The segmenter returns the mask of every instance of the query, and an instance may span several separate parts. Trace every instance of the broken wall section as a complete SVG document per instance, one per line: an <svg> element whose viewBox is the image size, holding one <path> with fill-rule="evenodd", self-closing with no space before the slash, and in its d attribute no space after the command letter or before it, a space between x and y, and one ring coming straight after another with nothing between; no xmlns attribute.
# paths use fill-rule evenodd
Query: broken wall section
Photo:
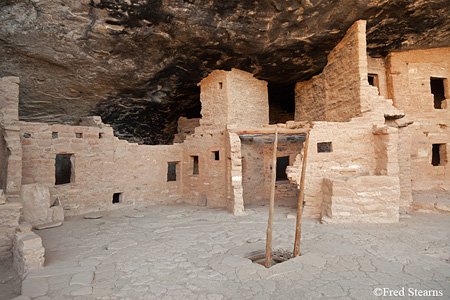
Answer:
<svg viewBox="0 0 450 300"><path fill-rule="evenodd" d="M22 150L20 142L20 129L18 125L19 81L18 77L4 77L0 79L0 188L3 189L5 194L10 201L15 201L20 202L20 192L22 172Z"/></svg>
<svg viewBox="0 0 450 300"><path fill-rule="evenodd" d="M297 83L295 90L296 96L296 104L295 121L322 121L343 122L350 121L351 118L361 115L361 110L365 103L361 103L361 86L362 82L367 82L367 62L365 29L366 21L361 20L352 25L343 39L328 55L328 62L322 73L314 77L310 81Z"/></svg>

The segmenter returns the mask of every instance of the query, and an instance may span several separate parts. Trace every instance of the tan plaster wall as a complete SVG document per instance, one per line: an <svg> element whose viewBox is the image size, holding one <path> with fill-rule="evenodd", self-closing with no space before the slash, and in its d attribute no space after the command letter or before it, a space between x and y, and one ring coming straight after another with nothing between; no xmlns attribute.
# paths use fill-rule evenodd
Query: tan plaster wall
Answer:
<svg viewBox="0 0 450 300"><path fill-rule="evenodd" d="M444 82L445 86L445 95L448 100L450 89L449 83L450 73L450 48L435 48L437 49L419 50L392 53L387 57L388 79L388 93L394 100L395 106L405 111L406 119L415 122L408 128L411 139L410 155L412 190L450 189L450 166L449 162L450 132L450 111L448 105L442 109L435 109L430 84L430 77L447 78ZM443 165L435 166L431 165L432 153L432 144L442 144L447 144L447 157L441 158Z"/></svg>

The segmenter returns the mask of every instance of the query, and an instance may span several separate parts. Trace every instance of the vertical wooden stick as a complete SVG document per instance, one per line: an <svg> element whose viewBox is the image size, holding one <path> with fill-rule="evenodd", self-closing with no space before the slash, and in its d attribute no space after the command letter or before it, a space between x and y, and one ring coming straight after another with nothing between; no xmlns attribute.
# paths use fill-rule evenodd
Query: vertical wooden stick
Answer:
<svg viewBox="0 0 450 300"><path fill-rule="evenodd" d="M297 212L296 225L296 229L294 247L293 257L295 257L299 256L300 252L301 227L301 221L303 209L304 189L305 176L306 164L307 155L309 140L309 133L307 133L304 148L304 152L302 164L302 167L300 183L300 188L298 202Z"/></svg>
<svg viewBox="0 0 450 300"><path fill-rule="evenodd" d="M269 216L267 232L266 243L266 248L265 267L267 268L271 267L272 245L272 233L273 225L274 203L275 188L276 174L277 152L278 134L277 128L275 128L275 137L273 155L271 183L270 205L269 210Z"/></svg>

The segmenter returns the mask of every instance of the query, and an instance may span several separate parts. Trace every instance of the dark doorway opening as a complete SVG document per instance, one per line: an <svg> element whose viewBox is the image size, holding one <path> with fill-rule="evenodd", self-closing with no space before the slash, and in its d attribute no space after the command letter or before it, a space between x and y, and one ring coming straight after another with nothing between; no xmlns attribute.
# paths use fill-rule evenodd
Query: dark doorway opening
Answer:
<svg viewBox="0 0 450 300"><path fill-rule="evenodd" d="M55 185L57 185L66 184L71 182L72 172L72 154L58 154L56 155L55 164Z"/></svg>
<svg viewBox="0 0 450 300"><path fill-rule="evenodd" d="M295 83L291 84L283 85L268 82L268 86L269 108L269 123L271 124L284 123L288 121L294 120L295 114Z"/></svg>
<svg viewBox="0 0 450 300"><path fill-rule="evenodd" d="M437 109L442 109L442 101L445 100L444 82L444 78L430 78L431 92L433 94L434 98L434 108Z"/></svg>
<svg viewBox="0 0 450 300"><path fill-rule="evenodd" d="M282 157L277 157L277 162L276 177L276 181L279 181L288 180L287 176L286 171L287 166L289 166L289 156L286 156Z"/></svg>

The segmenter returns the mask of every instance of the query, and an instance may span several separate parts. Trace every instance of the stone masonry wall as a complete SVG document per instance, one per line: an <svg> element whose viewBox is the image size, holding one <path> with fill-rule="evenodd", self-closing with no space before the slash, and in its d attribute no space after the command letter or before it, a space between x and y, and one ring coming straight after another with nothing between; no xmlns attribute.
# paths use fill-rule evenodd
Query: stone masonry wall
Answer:
<svg viewBox="0 0 450 300"><path fill-rule="evenodd" d="M202 105L201 112L202 117L200 121L200 125L211 130L225 130L228 119L228 93L227 89L228 83L227 71L216 70L211 73L198 84L201 88L200 99Z"/></svg>
<svg viewBox="0 0 450 300"><path fill-rule="evenodd" d="M195 134L187 137L183 145L184 153L182 161L183 200L194 205L217 207L227 207L227 163L228 157L226 147L226 140L224 132L219 132L205 131L201 127L195 129ZM198 156L198 174L194 174L194 156Z"/></svg>
<svg viewBox="0 0 450 300"><path fill-rule="evenodd" d="M0 79L0 138L1 142L0 149L0 183L8 199L12 201L20 201L20 195L21 175L22 164L21 160L22 152L19 135L19 127L17 126L18 116L19 78L15 77L4 77Z"/></svg>
<svg viewBox="0 0 450 300"><path fill-rule="evenodd" d="M266 136L267 141L264 143L264 137L255 138L253 142L242 141L242 154L244 205L260 204L268 204L270 197L271 169L273 154L273 135L271 136ZM275 190L275 204L294 205L297 203L297 186L287 181L276 181ZM298 141L283 141L278 143L277 157L289 156L290 165L294 163L296 155L303 149L303 143Z"/></svg>
<svg viewBox="0 0 450 300"><path fill-rule="evenodd" d="M351 222L376 223L395 223L399 221L399 196L400 198L399 180L397 176L360 176L358 177L330 178L325 178L323 188L324 198L324 202L321 220L324 223L332 223L336 222L340 223Z"/></svg>
<svg viewBox="0 0 450 300"><path fill-rule="evenodd" d="M132 144L118 139L113 136L112 128L104 125L96 127L55 125L21 122L21 131L23 150L23 184L38 183L48 186L53 198L60 197L66 215L71 215L85 213L90 211L105 210L116 208L129 204L140 202L164 201L172 199L177 200L181 195L182 186L180 178L173 182L167 182L167 162L182 161L182 146L178 145L168 146L151 146ZM55 185L55 159L57 154L72 154L72 179L70 183ZM112 203L114 193L121 193L120 202L116 204Z"/></svg>
<svg viewBox="0 0 450 300"><path fill-rule="evenodd" d="M9 203L0 203L0 256L3 256L9 254L13 246L13 241L15 230L19 225L19 220L21 212L22 206L20 203L11 202ZM0 200L4 197L3 193L0 189Z"/></svg>
<svg viewBox="0 0 450 300"><path fill-rule="evenodd" d="M236 69L232 69L227 75L228 110L228 124L238 126L243 128L248 127L256 127L269 124L269 108L267 82L265 81L254 78L252 74Z"/></svg>
<svg viewBox="0 0 450 300"><path fill-rule="evenodd" d="M411 167L411 182L413 190L422 190L439 189L450 190L450 166L449 162L450 144L450 110L449 106L450 90L449 82L450 76L450 48L435 48L437 49L419 50L391 53L387 58L388 88L389 96L393 98L395 106L403 110L406 114L406 119L415 122L408 127L411 145L410 151L411 157L410 163ZM444 79L445 99L442 103L442 109L435 109L430 83L431 77ZM432 165L432 144L444 144L446 149L441 154L441 164L437 166Z"/></svg>
<svg viewBox="0 0 450 300"><path fill-rule="evenodd" d="M328 56L328 63L321 74L313 78L307 82L296 84L296 106L295 121L322 121L345 122L361 114L361 81L367 81L367 63L365 31L365 21L358 21L348 30L346 35L338 45L332 50Z"/></svg>
<svg viewBox="0 0 450 300"><path fill-rule="evenodd" d="M388 98L387 86L386 77L386 71L385 60L382 58L372 58L374 57L367 56L368 70L368 74L372 74L377 76L377 82L375 82L375 86L378 88L379 94L385 98Z"/></svg>

